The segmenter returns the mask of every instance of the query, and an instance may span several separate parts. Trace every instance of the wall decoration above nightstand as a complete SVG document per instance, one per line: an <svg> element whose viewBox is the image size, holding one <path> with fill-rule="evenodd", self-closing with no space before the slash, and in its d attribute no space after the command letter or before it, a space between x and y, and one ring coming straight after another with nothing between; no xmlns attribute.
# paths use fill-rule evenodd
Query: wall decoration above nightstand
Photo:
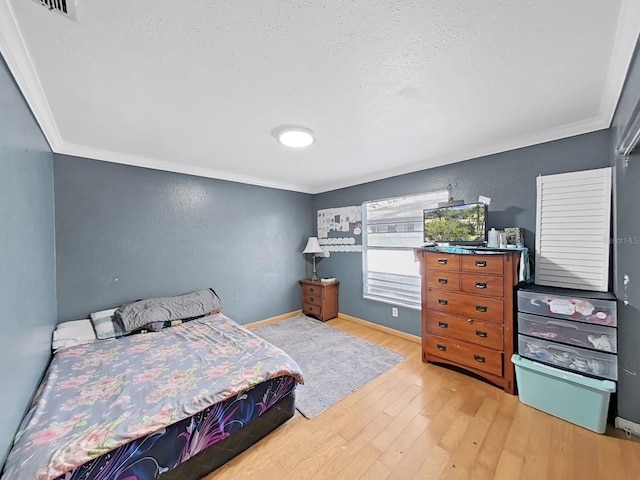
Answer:
<svg viewBox="0 0 640 480"><path fill-rule="evenodd" d="M325 258L330 256L330 252L362 252L362 208L359 206L350 206L335 208L317 210L317 226L319 242L323 249Z"/></svg>

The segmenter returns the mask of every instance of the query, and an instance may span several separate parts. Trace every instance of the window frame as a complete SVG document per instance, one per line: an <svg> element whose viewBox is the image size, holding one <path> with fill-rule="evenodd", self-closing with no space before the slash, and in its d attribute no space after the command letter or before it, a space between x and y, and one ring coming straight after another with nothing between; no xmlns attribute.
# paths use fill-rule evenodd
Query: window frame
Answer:
<svg viewBox="0 0 640 480"><path fill-rule="evenodd" d="M363 225L362 230L363 237L362 264L363 298L369 300L400 306L411 309L421 310L421 280L414 249L422 246L424 241L423 209L438 207L440 203L447 202L450 196L448 188L424 193L392 197L364 202L362 206ZM390 251L410 253L415 263L416 275L410 275L369 270L369 251ZM417 202L419 206L415 211L411 210L409 215L399 217L393 215L393 203L405 204ZM386 229L393 228L393 232L375 232L377 237L376 243L389 241L389 245L374 244L370 245L371 226L377 226L387 225ZM373 206L380 209L381 216L372 221L370 211ZM389 236L399 233L416 233L415 239ZM392 293L386 294L381 291L385 288L389 288ZM408 224L414 224L413 230L408 228ZM416 232L416 224L420 225ZM412 239L414 243L408 244Z"/></svg>

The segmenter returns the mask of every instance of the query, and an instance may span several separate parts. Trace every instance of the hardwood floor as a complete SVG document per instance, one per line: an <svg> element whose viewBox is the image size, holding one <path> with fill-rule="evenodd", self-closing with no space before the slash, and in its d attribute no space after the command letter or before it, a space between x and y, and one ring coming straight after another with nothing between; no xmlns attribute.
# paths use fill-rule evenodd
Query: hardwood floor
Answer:
<svg viewBox="0 0 640 480"><path fill-rule="evenodd" d="M421 363L419 344L347 320L333 319L329 325L406 355L406 360L313 419L308 420L298 414L261 441L208 476L206 480L245 479L372 479L533 479L538 480L551 479L640 479L640 443L623 437L620 431L610 427L606 435L597 434L526 406L519 399L481 381L442 367Z"/></svg>

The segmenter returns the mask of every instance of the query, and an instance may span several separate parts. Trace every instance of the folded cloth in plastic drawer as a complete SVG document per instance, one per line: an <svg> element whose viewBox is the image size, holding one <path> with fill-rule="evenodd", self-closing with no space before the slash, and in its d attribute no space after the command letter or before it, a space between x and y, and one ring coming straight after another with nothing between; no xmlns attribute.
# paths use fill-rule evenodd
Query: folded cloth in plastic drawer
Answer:
<svg viewBox="0 0 640 480"><path fill-rule="evenodd" d="M550 364L566 369L601 378L617 380L617 359L616 355L546 341L538 338L534 338L518 334L518 355Z"/></svg>
<svg viewBox="0 0 640 480"><path fill-rule="evenodd" d="M518 312L518 332L523 334L556 342L560 342L585 348L613 353L617 353L617 333L616 328L565 320L561 320Z"/></svg>
<svg viewBox="0 0 640 480"><path fill-rule="evenodd" d="M601 298L587 298L584 292L568 290L534 287L536 289L519 289L518 294L518 311L528 313L563 319L572 320L613 327L617 325L616 302L614 295L593 293ZM581 295L570 295L575 292Z"/></svg>

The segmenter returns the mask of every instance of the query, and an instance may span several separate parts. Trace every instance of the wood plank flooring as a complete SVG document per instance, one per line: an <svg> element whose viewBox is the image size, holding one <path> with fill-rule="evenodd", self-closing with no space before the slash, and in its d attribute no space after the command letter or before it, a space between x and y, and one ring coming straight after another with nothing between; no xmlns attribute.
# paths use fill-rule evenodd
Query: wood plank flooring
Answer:
<svg viewBox="0 0 640 480"><path fill-rule="evenodd" d="M419 344L342 319L328 321L331 326L406 355L406 360L313 419L308 420L298 414L264 439L208 476L205 480L248 479L270 480L297 479L444 479L532 479L536 480L575 479L640 479L640 443L623 437L620 431L610 426L606 435L600 435L538 411L521 403L519 399L483 382L446 368L422 363Z"/></svg>

